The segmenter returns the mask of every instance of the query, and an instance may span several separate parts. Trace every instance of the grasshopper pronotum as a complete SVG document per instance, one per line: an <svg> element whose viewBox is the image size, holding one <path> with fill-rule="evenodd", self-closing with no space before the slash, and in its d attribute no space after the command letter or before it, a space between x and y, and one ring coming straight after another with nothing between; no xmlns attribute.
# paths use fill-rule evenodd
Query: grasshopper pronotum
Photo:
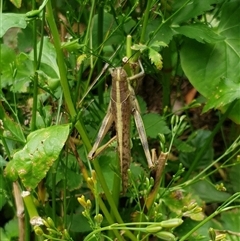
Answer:
<svg viewBox="0 0 240 241"><path fill-rule="evenodd" d="M127 189L128 181L128 171L130 164L131 157L130 146L130 121L131 115L133 115L140 138L146 157L148 163L149 169L154 167L151 157L148 144L145 130L142 119L140 114L137 100L133 89L129 83L129 81L140 77L144 75L144 71L141 62L139 61L141 72L131 77L128 77L126 71L121 67L115 68L111 70L112 82L111 97L106 116L104 118L96 139L92 149L88 155L88 159L93 159L98 148L102 140L111 126L114 121L116 128L116 134L118 149L118 153L120 161L122 182L122 187L124 193Z"/></svg>

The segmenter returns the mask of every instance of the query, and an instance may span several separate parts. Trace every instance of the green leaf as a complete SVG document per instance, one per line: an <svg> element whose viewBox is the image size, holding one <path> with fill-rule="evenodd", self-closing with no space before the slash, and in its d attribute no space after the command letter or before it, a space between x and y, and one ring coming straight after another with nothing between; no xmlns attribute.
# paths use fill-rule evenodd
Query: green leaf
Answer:
<svg viewBox="0 0 240 241"><path fill-rule="evenodd" d="M1 17L0 34L0 38L4 37L3 36L7 31L9 29L13 27L26 28L27 24L26 20L25 19L25 14L6 13L5 13L1 13Z"/></svg>
<svg viewBox="0 0 240 241"><path fill-rule="evenodd" d="M158 52L151 48L149 48L149 57L151 61L156 67L159 70L161 70L163 66L162 59L161 53L160 55Z"/></svg>
<svg viewBox="0 0 240 241"><path fill-rule="evenodd" d="M224 211L221 215L221 221L223 224L223 229L226 230L231 230L233 232L239 232L240 218L240 210L239 208L237 209L225 212ZM232 239L232 238L229 240L234 240L239 241L239 237L238 239ZM231 235L231 237L234 237L234 235Z"/></svg>
<svg viewBox="0 0 240 241"><path fill-rule="evenodd" d="M159 49L161 47L167 47L168 45L166 43L162 41L157 41L157 40L153 42L152 42L150 46L151 48L155 48Z"/></svg>
<svg viewBox="0 0 240 241"><path fill-rule="evenodd" d="M14 5L15 7L20 8L22 3L22 0L10 0Z"/></svg>
<svg viewBox="0 0 240 241"><path fill-rule="evenodd" d="M8 61L2 73L2 83L1 81L2 87L12 86L11 87L11 91L16 92L26 92L30 82L30 76L33 75L33 64L28 55L24 53L21 53L14 58L14 60L11 56L11 62Z"/></svg>
<svg viewBox="0 0 240 241"><path fill-rule="evenodd" d="M6 187L4 176L1 170L0 175L0 191L1 189L0 194L0 210L2 210L2 208L5 204L7 201L7 190L5 189Z"/></svg>
<svg viewBox="0 0 240 241"><path fill-rule="evenodd" d="M240 53L240 25L239 16L240 6L238 1L231 1L233 2L228 2L223 5L222 9L221 17L217 31L220 35L226 38L213 44L202 44L192 40L186 40L180 53L182 68L192 84L204 97L208 98L210 102L205 109L206 110L210 108L219 108L225 113L229 103L236 99L240 98L239 94L240 78ZM240 123L240 117L239 112L240 100L237 100L236 106L231 111L229 115L230 118L237 123Z"/></svg>
<svg viewBox="0 0 240 241"><path fill-rule="evenodd" d="M221 108L227 104L232 102L237 99L240 99L240 81L236 81L225 78L219 82L215 89L216 90L212 92L212 98L209 99L205 106L203 110L203 112L205 112L212 108L216 108L220 109Z"/></svg>
<svg viewBox="0 0 240 241"><path fill-rule="evenodd" d="M239 178L240 168L240 162L238 165L234 165L231 169L228 169L228 173L231 184L232 189L233 187L234 192L240 192Z"/></svg>
<svg viewBox="0 0 240 241"><path fill-rule="evenodd" d="M13 239L18 237L19 235L18 222L17 218L15 218L11 220L4 226L5 231L7 235L7 237L11 238L10 239L10 240L14 240Z"/></svg>
<svg viewBox="0 0 240 241"><path fill-rule="evenodd" d="M203 200L208 203L215 202L220 203L225 201L231 196L229 193L218 191L214 186L214 185L209 183L209 181L199 181L191 186L191 187L198 196Z"/></svg>
<svg viewBox="0 0 240 241"><path fill-rule="evenodd" d="M196 148L192 146L187 143L182 141L179 139L175 139L174 141L174 145L175 145L178 151L183 152L192 152L196 150Z"/></svg>
<svg viewBox="0 0 240 241"><path fill-rule="evenodd" d="M1 241L11 241L11 240L6 234L3 228L0 228L0 233Z"/></svg>
<svg viewBox="0 0 240 241"><path fill-rule="evenodd" d="M171 25L171 22L169 21L165 23L162 23L162 20L159 20L159 18L157 18L149 22L146 32L146 40L147 38L150 42L150 46L157 41L161 41L165 43L165 44L169 44L172 38L175 33L170 25ZM156 34L156 30L158 30L157 32ZM154 35L154 37L151 36Z"/></svg>
<svg viewBox="0 0 240 241"><path fill-rule="evenodd" d="M73 171L68 169L66 173L65 179L66 177L67 181L67 188L70 192L71 191L79 189L82 183L82 175L79 173L77 173Z"/></svg>
<svg viewBox="0 0 240 241"><path fill-rule="evenodd" d="M203 13L212 9L213 8L212 4L218 3L221 1L219 0L200 0L202 1L196 0L180 0L178 1L174 1L174 3L172 6L173 14L175 14L172 21L174 25L175 24L179 24L190 19L198 16L203 14ZM187 3L186 5L184 4Z"/></svg>
<svg viewBox="0 0 240 241"><path fill-rule="evenodd" d="M47 172L58 157L68 137L69 131L69 125L59 125L57 126L53 126L35 131L29 134L27 138L27 142L23 149L15 153L11 162L10 160L11 165L8 164L5 171L8 177L12 177L12 172L15 170L18 174L26 188L34 189L41 180L45 177Z"/></svg>
<svg viewBox="0 0 240 241"><path fill-rule="evenodd" d="M53 45L49 40L49 38L45 37L43 43L43 50L41 58L41 64L40 69L44 71L43 72L49 76L53 77L51 78L56 78L60 79L60 77L58 65L56 59L56 54L55 49ZM33 49L29 55L29 56L32 61L34 60ZM40 42L37 47L39 51L40 46ZM47 69L45 66L43 65L47 65Z"/></svg>
<svg viewBox="0 0 240 241"><path fill-rule="evenodd" d="M165 119L157 114L152 113L148 113L150 114L147 114L142 117L143 121L147 136L151 137L152 138L156 138L159 133L166 134L170 133L170 131L166 123Z"/></svg>
<svg viewBox="0 0 240 241"><path fill-rule="evenodd" d="M5 110L3 106L0 103L0 118L3 122L3 126L5 130L8 130L11 135L12 136L6 136L6 131L4 134L7 138L13 138L20 142L25 143L25 136L23 135L22 128L19 124L15 122L7 115Z"/></svg>
<svg viewBox="0 0 240 241"><path fill-rule="evenodd" d="M193 25L189 25L178 27L179 28L174 28L174 30L183 35L192 39L194 39L198 41L198 42L205 43L205 42L210 43L214 43L220 41L222 41L226 38L216 33L213 29L209 27L205 24L191 24Z"/></svg>
<svg viewBox="0 0 240 241"><path fill-rule="evenodd" d="M134 44L131 48L131 49L142 52L148 49L148 46L147 45L139 44Z"/></svg>
<svg viewBox="0 0 240 241"><path fill-rule="evenodd" d="M211 132L207 130L198 130L197 132L196 130L196 135L194 138L190 137L188 138L190 139L188 142L189 145L195 148L195 150L191 152L181 152L179 156L180 159L183 164L187 167L191 166L191 164L194 159L196 155L202 147L211 134ZM200 168L208 166L212 161L213 159L213 149L210 144L208 148L206 148L204 155L201 160L198 164L197 168Z"/></svg>

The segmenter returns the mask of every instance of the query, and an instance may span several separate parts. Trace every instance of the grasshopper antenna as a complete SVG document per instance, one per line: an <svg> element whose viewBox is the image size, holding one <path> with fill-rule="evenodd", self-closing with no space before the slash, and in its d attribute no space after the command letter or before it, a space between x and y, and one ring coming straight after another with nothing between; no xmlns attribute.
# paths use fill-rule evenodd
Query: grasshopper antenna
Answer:
<svg viewBox="0 0 240 241"><path fill-rule="evenodd" d="M82 98L78 104L78 106L80 106L85 98L87 96L90 91L94 86L100 78L105 71L106 71L110 64L108 63L106 63L103 68L99 75L96 78L92 83ZM115 56L119 49L120 49L121 45L119 45L115 52L113 54L109 59L110 60L112 60L114 56Z"/></svg>

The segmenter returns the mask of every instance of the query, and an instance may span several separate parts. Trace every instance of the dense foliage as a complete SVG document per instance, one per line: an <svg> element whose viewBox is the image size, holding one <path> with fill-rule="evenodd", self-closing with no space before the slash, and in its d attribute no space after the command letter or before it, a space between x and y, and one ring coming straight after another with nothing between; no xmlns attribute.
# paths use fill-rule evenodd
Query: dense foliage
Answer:
<svg viewBox="0 0 240 241"><path fill-rule="evenodd" d="M240 23L239 18L240 6L238 0L197 0L103 1L59 0L29 1L12 0L1 1L0 50L0 78L1 92L0 117L1 123L0 190L0 240L170 240L235 241L240 240L240 187L239 183L240 163L239 153L240 139ZM119 157L116 153L117 141L108 142L116 133L113 126L102 142L104 150L91 161L87 156L91 149L111 99L110 93L111 77L106 69L121 66L125 55L127 59L124 67L130 77L139 72L138 60L141 59L146 76L130 83L135 90L150 148L157 152L156 170L149 170L136 126L131 120L131 152L132 158L129 174L129 185L126 193L121 192L121 181Z"/></svg>

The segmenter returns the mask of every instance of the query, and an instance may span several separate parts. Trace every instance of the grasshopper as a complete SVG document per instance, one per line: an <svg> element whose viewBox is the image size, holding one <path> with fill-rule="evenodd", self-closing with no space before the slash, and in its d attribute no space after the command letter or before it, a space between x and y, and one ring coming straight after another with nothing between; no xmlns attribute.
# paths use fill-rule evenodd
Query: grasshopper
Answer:
<svg viewBox="0 0 240 241"><path fill-rule="evenodd" d="M143 122L141 117L139 108L135 93L129 82L130 81L143 76L144 74L144 70L142 65L140 61L139 62L141 72L131 77L128 77L126 72L123 67L118 67L111 70L110 71L112 78L112 86L110 98L110 102L108 108L107 113L103 120L96 139L91 151L89 153L87 158L92 159L97 155L95 155L100 143L108 131L114 121L116 128L116 136L117 140L118 152L120 162L122 183L122 190L124 194L126 190L128 183L128 171L130 164L131 157L130 146L130 123L131 115L133 115L135 122L149 167L149 168L153 169L154 165L152 161L147 140L146 134Z"/></svg>

